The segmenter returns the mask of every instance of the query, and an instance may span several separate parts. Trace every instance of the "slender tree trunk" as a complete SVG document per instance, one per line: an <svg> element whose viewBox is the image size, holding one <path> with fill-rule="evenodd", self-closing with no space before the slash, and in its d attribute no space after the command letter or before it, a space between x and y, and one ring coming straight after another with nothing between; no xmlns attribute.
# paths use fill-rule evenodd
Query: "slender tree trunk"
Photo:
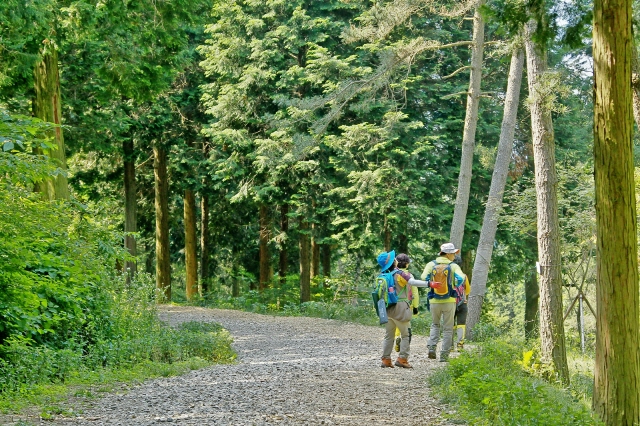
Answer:
<svg viewBox="0 0 640 426"><path fill-rule="evenodd" d="M202 294L203 294L209 291L209 279L210 275L209 268L209 246L210 242L209 221L209 199L207 195L203 194L201 200L201 222L200 249L201 289Z"/></svg>
<svg viewBox="0 0 640 426"><path fill-rule="evenodd" d="M238 271L238 266L234 263L232 266L232 297L239 297L240 295L240 281Z"/></svg>
<svg viewBox="0 0 640 426"><path fill-rule="evenodd" d="M463 271L467 276L470 282L473 282L472 266L473 258L473 254L474 256L473 250L468 250L461 253L462 263L460 266Z"/></svg>
<svg viewBox="0 0 640 426"><path fill-rule="evenodd" d="M533 267L524 282L525 288L525 311L524 324L525 338L529 340L538 338L538 330L537 326L539 322L539 288L537 278L537 273Z"/></svg>
<svg viewBox="0 0 640 426"><path fill-rule="evenodd" d="M405 233L401 233L398 237L398 252L401 253L408 253L408 239Z"/></svg>
<svg viewBox="0 0 640 426"><path fill-rule="evenodd" d="M259 290L262 291L269 286L270 278L270 274L271 270L270 265L270 257L268 244L270 237L270 232L269 213L268 206L261 203L259 211L259 286Z"/></svg>
<svg viewBox="0 0 640 426"><path fill-rule="evenodd" d="M562 306L562 286L560 240L557 200L557 177L555 163L555 152L553 126L551 112L548 106L549 100L544 98L549 96L542 92L544 75L547 71L547 59L545 50L531 40L537 24L533 20L525 25L525 45L527 57L527 71L529 91L532 100L530 104L537 205L537 226L538 252L540 267L540 329L542 360L551 364L563 383L569 384L569 374L566 355Z"/></svg>
<svg viewBox="0 0 640 426"><path fill-rule="evenodd" d="M43 55L42 60L36 64L34 71L34 78L35 98L33 104L34 116L46 122L61 125L61 101L57 50L52 46L48 46L49 51ZM35 190L41 193L44 199L50 200L57 199L69 199L69 192L67 179L65 175L60 174L35 185ZM51 135L55 143L56 149L46 150L45 154L54 159L58 167L66 171L67 167L64 140L61 127L56 127ZM43 154L42 150L38 148L34 151L38 154Z"/></svg>
<svg viewBox="0 0 640 426"><path fill-rule="evenodd" d="M631 0L595 0L594 5L593 48L594 70L594 157L597 235L597 286L596 352L594 374L593 408L607 426L630 426L640 424L640 310L639 301L636 203L634 179L634 163L632 111L632 96L629 84L631 79L632 13Z"/></svg>
<svg viewBox="0 0 640 426"><path fill-rule="evenodd" d="M128 139L123 142L124 166L124 181L125 203L125 223L124 227L125 233L125 248L132 257L137 256L136 240L134 236L129 234L137 232L137 195L135 169L134 144L132 139ZM125 270L127 273L127 281L129 281L137 271L137 266L134 260L125 262Z"/></svg>
<svg viewBox="0 0 640 426"><path fill-rule="evenodd" d="M499 215L502 209L504 189L505 189L513 145L524 63L524 52L519 48L515 48L512 55L506 93L502 125L498 149L481 231L472 274L474 278L469 300L466 333L471 338L473 334L473 328L480 318L484 296L486 292L488 275L498 222Z"/></svg>
<svg viewBox="0 0 640 426"><path fill-rule="evenodd" d="M391 231L388 222L388 215L389 214L385 213L384 218L383 227L384 249L387 252L391 250Z"/></svg>
<svg viewBox="0 0 640 426"><path fill-rule="evenodd" d="M196 205L194 192L191 190L185 190L184 201L184 216L185 238L185 257L186 287L185 289L187 301L192 300L197 291L197 254Z"/></svg>
<svg viewBox="0 0 640 426"><path fill-rule="evenodd" d="M299 262L300 268L300 302L302 303L310 301L310 264L309 223L304 218L300 218L299 229L299 244L300 258Z"/></svg>
<svg viewBox="0 0 640 426"><path fill-rule="evenodd" d="M156 222L156 285L158 292L158 303L163 303L170 302L171 298L170 254L169 252L168 197L167 155L165 150L157 147L154 147L155 200Z"/></svg>
<svg viewBox="0 0 640 426"><path fill-rule="evenodd" d="M470 79L467 101L465 123L463 132L462 151L456 201L449 240L457 247L461 247L463 238L470 191L472 172L473 156L478 115L482 72L484 37L484 21L480 12L480 8L484 4L484 0L478 0L474 16Z"/></svg>
<svg viewBox="0 0 640 426"><path fill-rule="evenodd" d="M282 242L279 252L279 269L278 271L280 283L282 287L286 282L286 278L288 267L288 254L286 244L286 242ZM289 224L288 219L289 205L284 203L281 207L281 214L280 227L281 233L287 235L288 231Z"/></svg>
<svg viewBox="0 0 640 426"><path fill-rule="evenodd" d="M317 243L317 235L316 237L317 229L317 224L313 223L312 225L311 248L311 273L310 277L312 279L320 275L320 244Z"/></svg>
<svg viewBox="0 0 640 426"><path fill-rule="evenodd" d="M145 260L145 271L146 273L151 275L154 271L153 262L154 254L151 250L151 246L145 244L145 251L146 255Z"/></svg>
<svg viewBox="0 0 640 426"><path fill-rule="evenodd" d="M331 244L322 244L322 268L323 276L329 278L331 275Z"/></svg>

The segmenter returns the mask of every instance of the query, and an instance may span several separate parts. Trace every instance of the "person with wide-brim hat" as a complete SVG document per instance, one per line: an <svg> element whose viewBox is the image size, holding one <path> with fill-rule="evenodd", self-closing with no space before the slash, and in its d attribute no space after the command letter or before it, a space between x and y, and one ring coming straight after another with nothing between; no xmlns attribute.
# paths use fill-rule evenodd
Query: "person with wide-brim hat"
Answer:
<svg viewBox="0 0 640 426"><path fill-rule="evenodd" d="M383 252L377 257L377 262L381 269L381 274L392 273L392 278L394 283L393 288L398 298L398 302L395 305L387 307L387 311L388 321L385 326L385 336L383 342L383 350L381 367L393 368L394 365L403 368L412 368L408 361L410 349L409 329L412 316L412 309L410 305L412 298L412 294L410 282L417 282L408 271L404 271L397 268L397 261L395 257L395 251ZM401 339L398 357L394 363L392 363L391 356L395 339L395 333L397 327L400 331ZM422 282L423 286L429 285L426 282Z"/></svg>

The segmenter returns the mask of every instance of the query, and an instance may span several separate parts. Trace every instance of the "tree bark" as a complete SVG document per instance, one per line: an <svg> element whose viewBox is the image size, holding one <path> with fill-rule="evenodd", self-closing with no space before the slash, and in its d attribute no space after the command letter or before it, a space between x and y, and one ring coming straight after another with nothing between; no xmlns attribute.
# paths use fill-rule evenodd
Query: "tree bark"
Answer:
<svg viewBox="0 0 640 426"><path fill-rule="evenodd" d="M331 244L322 244L322 266L323 276L327 278L331 276ZM326 286L326 281L325 284Z"/></svg>
<svg viewBox="0 0 640 426"><path fill-rule="evenodd" d="M187 301L191 301L197 292L197 248L196 225L196 209L195 196L193 190L185 190L184 201L184 217L185 239L185 260L186 286L185 290Z"/></svg>
<svg viewBox="0 0 640 426"><path fill-rule="evenodd" d="M632 426L640 424L640 322L637 247L637 227L634 176L634 163L632 111L632 96L629 83L631 79L632 37L631 27L632 13L631 0L595 0L594 6L593 46L594 71L594 159L596 206L597 246L597 285L596 350L594 376L593 408L606 425Z"/></svg>
<svg viewBox="0 0 640 426"><path fill-rule="evenodd" d="M484 21L480 12L480 8L484 4L484 0L478 0L474 15L470 79L467 101L465 122L463 131L462 152L456 200L450 235L450 240L457 248L462 246L463 237L470 192L474 148L479 106L482 71L484 39Z"/></svg>
<svg viewBox="0 0 640 426"><path fill-rule="evenodd" d="M200 270L201 290L203 294L209 291L209 279L210 275L209 268L209 246L210 242L209 221L209 200L208 196L203 194L201 200L201 219L200 252Z"/></svg>
<svg viewBox="0 0 640 426"><path fill-rule="evenodd" d="M134 144L133 140L128 139L123 142L124 168L124 182L125 204L125 222L124 226L125 234L125 248L132 257L137 256L137 250L135 237L129 234L137 232L137 196L135 167ZM125 270L127 274L127 283L137 271L137 265L135 260L125 261Z"/></svg>
<svg viewBox="0 0 640 426"><path fill-rule="evenodd" d="M398 236L398 252L408 254L408 239L406 235L407 234L402 233Z"/></svg>
<svg viewBox="0 0 640 426"><path fill-rule="evenodd" d="M537 278L537 272L533 268L526 278L524 283L525 287L525 306L524 327L525 337L527 340L536 339L538 336L538 330L537 326L539 321L539 288Z"/></svg>
<svg viewBox="0 0 640 426"><path fill-rule="evenodd" d="M269 286L270 278L270 257L268 244L270 237L270 232L269 213L268 206L264 204L261 204L259 210L259 290L262 291Z"/></svg>
<svg viewBox="0 0 640 426"><path fill-rule="evenodd" d="M310 301L310 264L309 223L304 218L300 218L299 229L299 246L300 258L299 262L300 270L300 302L302 303Z"/></svg>
<svg viewBox="0 0 640 426"><path fill-rule="evenodd" d="M278 271L280 283L282 287L286 282L286 278L288 267L288 254L286 244L286 242L282 242L281 246L279 250L279 269ZM281 207L281 212L280 229L282 233L286 235L288 232L288 219L289 205L284 203Z"/></svg>
<svg viewBox="0 0 640 426"><path fill-rule="evenodd" d="M486 292L488 275L497 228L499 215L502 209L504 191L506 184L513 145L524 63L524 52L519 48L514 48L512 55L508 79L500 138L488 199L486 204L484 218L472 273L473 278L469 302L469 307L467 319L467 335L471 338L473 334L473 328L480 318L483 300Z"/></svg>
<svg viewBox="0 0 640 426"><path fill-rule="evenodd" d="M384 241L383 242L385 251L388 252L391 250L391 233L390 228L388 222L388 214L386 213L385 212L383 226L384 227L383 232L383 237Z"/></svg>
<svg viewBox="0 0 640 426"><path fill-rule="evenodd" d="M529 91L531 99L530 105L536 189L538 254L540 266L540 331L542 360L551 365L564 385L569 383L569 374L566 355L562 306L562 287L560 237L557 201L557 177L555 163L555 152L553 126L548 96L542 92L544 75L547 71L547 60L546 53L540 45L534 44L532 37L537 23L532 19L525 26L525 44L527 59L527 71Z"/></svg>
<svg viewBox="0 0 640 426"><path fill-rule="evenodd" d="M169 252L168 193L167 155L165 150L158 147L153 147L154 157L155 193L156 229L156 287L158 291L158 295L157 299L158 303L163 303L170 302L171 298L170 254Z"/></svg>
<svg viewBox="0 0 640 426"><path fill-rule="evenodd" d="M45 154L54 160L57 166L63 170L67 170L65 147L61 124L61 101L57 50L52 46L48 46L49 51L43 54L42 60L35 65L34 72L34 80L35 98L33 104L33 110L34 116L44 121L58 125L53 131L51 135L55 143L56 149L42 151L39 147L34 151L38 154ZM47 179L35 185L35 191L41 193L44 199L48 200L59 199L69 200L68 182L66 175L60 174L58 176Z"/></svg>
<svg viewBox="0 0 640 426"><path fill-rule="evenodd" d="M311 248L311 267L310 278L312 279L320 275L320 246L317 242L317 235L316 237L317 229L317 224L313 223L312 225Z"/></svg>

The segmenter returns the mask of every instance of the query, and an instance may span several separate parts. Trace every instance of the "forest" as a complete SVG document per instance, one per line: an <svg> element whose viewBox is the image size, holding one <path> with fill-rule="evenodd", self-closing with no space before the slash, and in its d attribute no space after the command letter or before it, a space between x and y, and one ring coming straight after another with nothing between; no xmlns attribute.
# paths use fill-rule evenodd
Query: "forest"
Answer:
<svg viewBox="0 0 640 426"><path fill-rule="evenodd" d="M640 423L640 320L636 209L639 179L640 73L637 44L640 3L629 0L321 0L2 0L0 10L0 412L12 412L50 400L53 387L173 375L235 359L230 334L219 325L191 322L172 329L157 318L158 305L171 304L242 310L271 315L319 317L377 325L370 294L379 270L375 256L387 250L409 254L416 277L447 241L462 249L462 269L471 281L466 335L470 348L431 378L429 385L465 402L458 415L470 424L587 424L636 425ZM414 335L427 335L432 316L423 303L413 323ZM459 371L486 372L484 382ZM505 397L505 390L521 388L523 393Z"/></svg>

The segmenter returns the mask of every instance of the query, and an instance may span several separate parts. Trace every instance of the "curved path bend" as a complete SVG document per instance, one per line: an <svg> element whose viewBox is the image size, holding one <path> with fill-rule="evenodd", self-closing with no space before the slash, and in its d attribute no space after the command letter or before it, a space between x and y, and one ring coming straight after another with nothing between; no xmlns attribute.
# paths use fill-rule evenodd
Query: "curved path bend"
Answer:
<svg viewBox="0 0 640 426"><path fill-rule="evenodd" d="M426 337L414 337L410 361L415 369L380 369L379 364L383 328L346 323L339 321L300 317L276 317L237 311L175 306L162 306L159 313L161 319L172 325L187 321L219 322L231 333L238 356L237 364L213 366L177 377L149 380L123 394L110 394L96 401L78 417L58 418L52 424L95 425L151 425L171 423L181 425L354 425L362 426L381 425L447 425L441 414L449 408L440 405L430 395L425 380L439 364L426 356Z"/></svg>

